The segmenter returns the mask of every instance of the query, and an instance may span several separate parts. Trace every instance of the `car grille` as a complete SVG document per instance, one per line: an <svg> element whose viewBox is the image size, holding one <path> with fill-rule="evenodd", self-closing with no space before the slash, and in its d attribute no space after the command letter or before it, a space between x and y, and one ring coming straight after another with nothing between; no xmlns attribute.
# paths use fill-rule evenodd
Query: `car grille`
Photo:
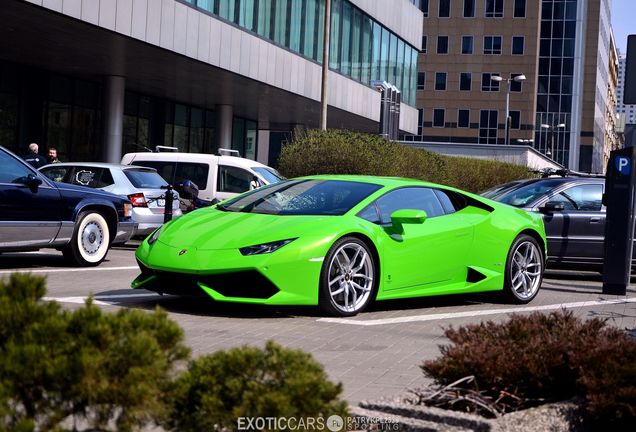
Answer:
<svg viewBox="0 0 636 432"><path fill-rule="evenodd" d="M197 275L153 270L138 262L143 274L156 276L151 282L144 286L144 288L161 293L185 296L207 296L204 291L200 288L199 283L227 297L268 299L280 291L271 281L256 270L250 270L208 275Z"/></svg>

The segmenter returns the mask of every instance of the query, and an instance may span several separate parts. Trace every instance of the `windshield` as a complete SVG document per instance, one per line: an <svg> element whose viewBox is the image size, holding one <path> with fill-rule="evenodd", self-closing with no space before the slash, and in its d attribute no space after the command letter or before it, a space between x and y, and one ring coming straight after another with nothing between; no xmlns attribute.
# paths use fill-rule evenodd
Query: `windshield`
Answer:
<svg viewBox="0 0 636 432"><path fill-rule="evenodd" d="M218 206L219 210L252 213L286 215L343 215L368 196L382 187L381 185L349 181L327 180L292 180L266 186L245 194L241 195Z"/></svg>
<svg viewBox="0 0 636 432"><path fill-rule="evenodd" d="M517 207L525 207L533 203L546 194L552 191L556 187L557 187L563 183L560 179L556 179L552 180L539 180L508 191L494 198L497 201Z"/></svg>
<svg viewBox="0 0 636 432"><path fill-rule="evenodd" d="M262 167L251 167L251 169L262 177L268 184L272 184L277 183L285 179L285 178L278 173L275 169Z"/></svg>
<svg viewBox="0 0 636 432"><path fill-rule="evenodd" d="M480 195L486 198L492 199L496 199L496 197L505 193L519 186L524 182L521 180L518 181L515 181L496 186L489 189L481 193Z"/></svg>
<svg viewBox="0 0 636 432"><path fill-rule="evenodd" d="M124 169L123 171L128 180L132 183L134 187L139 188L145 188L158 189L167 185L167 183L157 172L153 170L143 169Z"/></svg>

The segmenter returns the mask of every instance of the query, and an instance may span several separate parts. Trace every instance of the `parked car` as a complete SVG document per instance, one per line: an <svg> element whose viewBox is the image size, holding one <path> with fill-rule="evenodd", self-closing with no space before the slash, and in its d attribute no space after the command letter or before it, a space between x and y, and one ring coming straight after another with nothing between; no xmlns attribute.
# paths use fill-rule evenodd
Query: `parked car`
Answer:
<svg viewBox="0 0 636 432"><path fill-rule="evenodd" d="M141 272L131 286L162 293L209 296L215 300L276 305L318 305L329 314L347 316L358 314L372 301L434 295L500 291L514 303L527 303L537 295L541 284L545 260L545 234L541 217L452 188L414 180L360 176L315 176L285 181L263 187L218 204L189 214L158 229L141 244L136 253Z"/></svg>
<svg viewBox="0 0 636 432"><path fill-rule="evenodd" d="M548 259L552 264L601 265L603 261L606 210L602 203L605 179L600 177L565 176L531 179L516 181L495 187L483 193L482 196L535 213L541 214L544 221L548 244Z"/></svg>
<svg viewBox="0 0 636 432"><path fill-rule="evenodd" d="M132 204L132 220L138 224L134 236L146 236L163 224L165 209L165 196L168 183L152 168L137 166L90 162L76 163L57 163L44 166L39 169L45 176L54 181L84 186L105 191L129 199ZM173 192L173 219L182 215L179 205L179 196L177 192Z"/></svg>
<svg viewBox="0 0 636 432"><path fill-rule="evenodd" d="M258 186L276 183L284 179L275 169L249 159L231 156L194 153L172 152L140 152L136 153L126 153L120 162L127 165L132 164L155 168L160 175L169 183L175 186L187 180L194 182L199 190L199 198L211 203L224 200L250 190L254 187L253 182Z"/></svg>
<svg viewBox="0 0 636 432"><path fill-rule="evenodd" d="M42 248L54 248L62 251L66 259L74 265L83 266L96 266L104 260L111 245L128 241L133 234L136 226L131 217L132 205L130 201L109 193L75 185L59 183L52 181L6 149L0 146L0 252L17 251L33 251Z"/></svg>

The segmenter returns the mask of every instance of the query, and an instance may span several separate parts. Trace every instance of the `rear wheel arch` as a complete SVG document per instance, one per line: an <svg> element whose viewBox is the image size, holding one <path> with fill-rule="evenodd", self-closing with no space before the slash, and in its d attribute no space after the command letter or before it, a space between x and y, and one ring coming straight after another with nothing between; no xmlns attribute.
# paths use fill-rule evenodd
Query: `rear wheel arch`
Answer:
<svg viewBox="0 0 636 432"><path fill-rule="evenodd" d="M542 236L536 231L532 229L526 229L518 233L517 237L523 235L527 235L535 239L539 245L544 259L545 261L546 255L546 244Z"/></svg>
<svg viewBox="0 0 636 432"><path fill-rule="evenodd" d="M110 240L112 243L117 233L118 221L118 217L117 212L114 208L106 205L94 204L89 204L84 206L77 209L75 213L75 223L79 223L78 216L84 212L93 212L98 213L103 216L107 223L109 228Z"/></svg>

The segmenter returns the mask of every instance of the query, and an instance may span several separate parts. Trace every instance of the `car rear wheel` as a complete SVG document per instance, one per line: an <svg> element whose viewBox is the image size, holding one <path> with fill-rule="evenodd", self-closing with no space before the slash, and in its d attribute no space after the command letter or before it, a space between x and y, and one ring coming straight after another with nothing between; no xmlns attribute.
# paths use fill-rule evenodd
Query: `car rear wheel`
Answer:
<svg viewBox="0 0 636 432"><path fill-rule="evenodd" d="M545 262L542 251L537 241L529 235L521 235L516 238L511 247L507 258L504 290L508 299L515 303L522 304L530 302L537 294L541 286Z"/></svg>
<svg viewBox="0 0 636 432"><path fill-rule="evenodd" d="M319 294L319 304L322 310L331 315L342 316L353 316L365 309L375 296L377 286L375 265L373 257L369 248L365 243L354 237L344 237L334 243L327 254L323 263L321 274Z"/></svg>
<svg viewBox="0 0 636 432"><path fill-rule="evenodd" d="M108 225L105 219L100 213L92 211L81 212L77 219L77 223L74 229L73 235L70 243L62 249L64 257L71 263L78 266L98 266L105 258L110 246L110 234Z"/></svg>

